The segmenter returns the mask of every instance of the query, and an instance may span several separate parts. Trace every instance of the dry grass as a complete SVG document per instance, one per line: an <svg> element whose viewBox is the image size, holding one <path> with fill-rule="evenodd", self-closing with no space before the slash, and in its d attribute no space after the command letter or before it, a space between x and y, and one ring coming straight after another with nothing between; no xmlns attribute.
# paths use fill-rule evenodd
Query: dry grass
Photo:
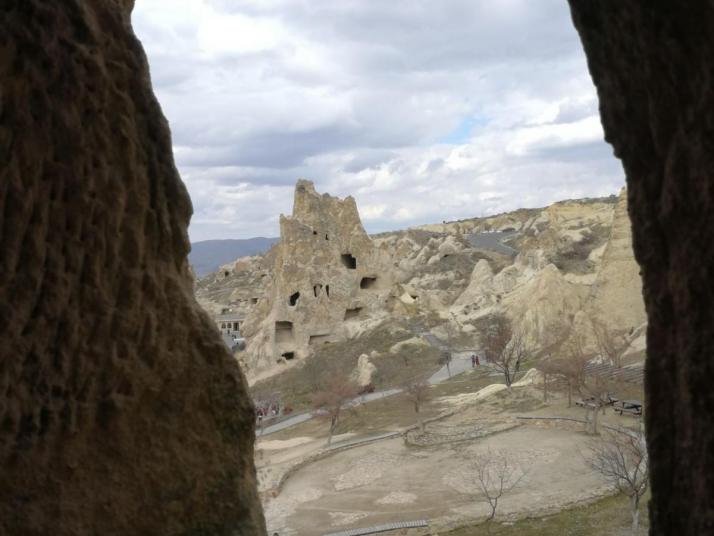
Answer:
<svg viewBox="0 0 714 536"><path fill-rule="evenodd" d="M553 515L540 518L525 519L508 525L494 523L489 533L485 524L469 526L445 533L445 536L475 536L488 534L502 536L621 536L630 535L630 522L629 499L620 495L605 498L586 506L570 508ZM648 521L647 516L647 503L650 495L646 495L640 506L640 529L637 534L643 535L647 534Z"/></svg>
<svg viewBox="0 0 714 536"><path fill-rule="evenodd" d="M314 355L306 359L304 364L257 383L251 389L252 393L280 393L283 403L289 405L296 411L307 409L310 405L313 394L320 389L325 374L336 369L348 375L355 369L360 355L377 351L380 355L371 361L378 368L373 381L376 390L381 390L401 385L406 379L417 377L427 377L440 368L437 362L439 351L428 345L408 345L400 354L390 354L389 350L393 345L414 337L412 333L394 326L382 326L369 333L352 340L321 346Z"/></svg>

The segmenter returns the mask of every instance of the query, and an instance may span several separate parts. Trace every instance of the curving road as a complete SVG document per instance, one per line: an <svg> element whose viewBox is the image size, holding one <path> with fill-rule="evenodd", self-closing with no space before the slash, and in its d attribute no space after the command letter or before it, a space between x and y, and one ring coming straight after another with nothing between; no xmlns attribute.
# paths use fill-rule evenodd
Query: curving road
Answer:
<svg viewBox="0 0 714 536"><path fill-rule="evenodd" d="M454 352L452 356L452 360L448 368L445 365L428 378L429 385L435 385L472 368L470 357L473 352ZM261 437L298 425L313 418L312 412L302 412L294 415L274 424L264 426L263 431L256 430L257 435ZM399 388L386 389L388 390L377 391L356 397L347 403L347 407L357 406L398 394L403 390ZM427 342L434 347L444 351L448 351L448 346L434 335L417 325L412 326L413 333L423 336Z"/></svg>
<svg viewBox="0 0 714 536"><path fill-rule="evenodd" d="M517 250L503 243L503 241L517 233L514 231L508 231L504 232L500 231L499 232L483 233L476 233L465 236L471 244L476 248L494 251L512 257L518 254Z"/></svg>

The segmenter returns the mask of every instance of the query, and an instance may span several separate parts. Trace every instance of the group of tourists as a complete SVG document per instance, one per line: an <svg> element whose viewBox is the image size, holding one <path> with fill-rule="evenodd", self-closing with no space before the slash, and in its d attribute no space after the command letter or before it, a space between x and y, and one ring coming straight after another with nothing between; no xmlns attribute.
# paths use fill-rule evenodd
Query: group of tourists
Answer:
<svg viewBox="0 0 714 536"><path fill-rule="evenodd" d="M280 402L276 402L272 403L269 403L265 405L256 407L256 418L260 421L265 417L276 416L280 414Z"/></svg>
<svg viewBox="0 0 714 536"><path fill-rule="evenodd" d="M480 366L480 359L478 355L474 354L472 354L471 359L472 364L472 368L475 368L476 366Z"/></svg>

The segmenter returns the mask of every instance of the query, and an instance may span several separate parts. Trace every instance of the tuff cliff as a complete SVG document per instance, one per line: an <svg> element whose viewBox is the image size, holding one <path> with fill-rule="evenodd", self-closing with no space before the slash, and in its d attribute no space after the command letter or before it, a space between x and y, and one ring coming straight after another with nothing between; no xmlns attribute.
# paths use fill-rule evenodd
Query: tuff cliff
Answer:
<svg viewBox="0 0 714 536"><path fill-rule="evenodd" d="M304 358L316 346L340 340L354 334L355 329L361 329L360 320L373 317L383 309L392 284L383 254L373 243L362 226L354 199L350 197L343 200L316 192L310 181L298 181L295 190L294 206L292 216L280 216L280 241L274 251L274 263L267 292L247 317L242 333L248 340L246 364L252 369L263 369L275 364L276 360L290 361Z"/></svg>
<svg viewBox="0 0 714 536"><path fill-rule="evenodd" d="M129 23L133 1L90 0L83 2L9 1L0 8L0 267L0 481L0 534L29 536L239 534L249 536L265 533L253 462L253 410L239 366L226 351L210 318L196 304L187 263L190 201L174 165L169 129L151 89L147 61Z"/></svg>
<svg viewBox="0 0 714 536"><path fill-rule="evenodd" d="M641 350L639 327L645 322L638 271L631 250L631 237L626 212L626 192L608 199L563 201L541 209L522 209L511 213L435 225L368 237L361 224L354 201L350 197L344 201L316 193L311 183L300 181L296 187L294 216L281 219L281 242L260 262L256 259L239 259L233 266L198 283L198 299L212 306L243 306L237 301L217 303L210 297L229 297L251 292L264 295L250 310L243 334L248 338L248 349L239 355L251 378L270 370L277 372L319 351L322 344L363 336L380 325L401 322L410 325L427 323L445 338L457 337L461 345L478 348L478 328L483 317L504 311L523 332L532 352L536 353L547 344L554 329L564 329L579 321L578 329L590 330L593 321L606 321L612 330L633 337L633 355ZM238 282L247 266L264 266L269 259L274 267L261 275L260 284L246 287Z"/></svg>

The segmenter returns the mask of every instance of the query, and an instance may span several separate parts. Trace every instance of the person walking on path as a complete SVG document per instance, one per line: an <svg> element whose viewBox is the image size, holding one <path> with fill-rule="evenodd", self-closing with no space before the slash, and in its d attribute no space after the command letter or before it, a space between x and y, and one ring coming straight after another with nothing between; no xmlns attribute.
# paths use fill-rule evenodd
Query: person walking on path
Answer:
<svg viewBox="0 0 714 536"><path fill-rule="evenodd" d="M471 358L472 368L475 368L476 360L476 356L472 354Z"/></svg>
<svg viewBox="0 0 714 536"><path fill-rule="evenodd" d="M479 356L475 356L475 360L476 366L480 366L480 361Z"/></svg>

